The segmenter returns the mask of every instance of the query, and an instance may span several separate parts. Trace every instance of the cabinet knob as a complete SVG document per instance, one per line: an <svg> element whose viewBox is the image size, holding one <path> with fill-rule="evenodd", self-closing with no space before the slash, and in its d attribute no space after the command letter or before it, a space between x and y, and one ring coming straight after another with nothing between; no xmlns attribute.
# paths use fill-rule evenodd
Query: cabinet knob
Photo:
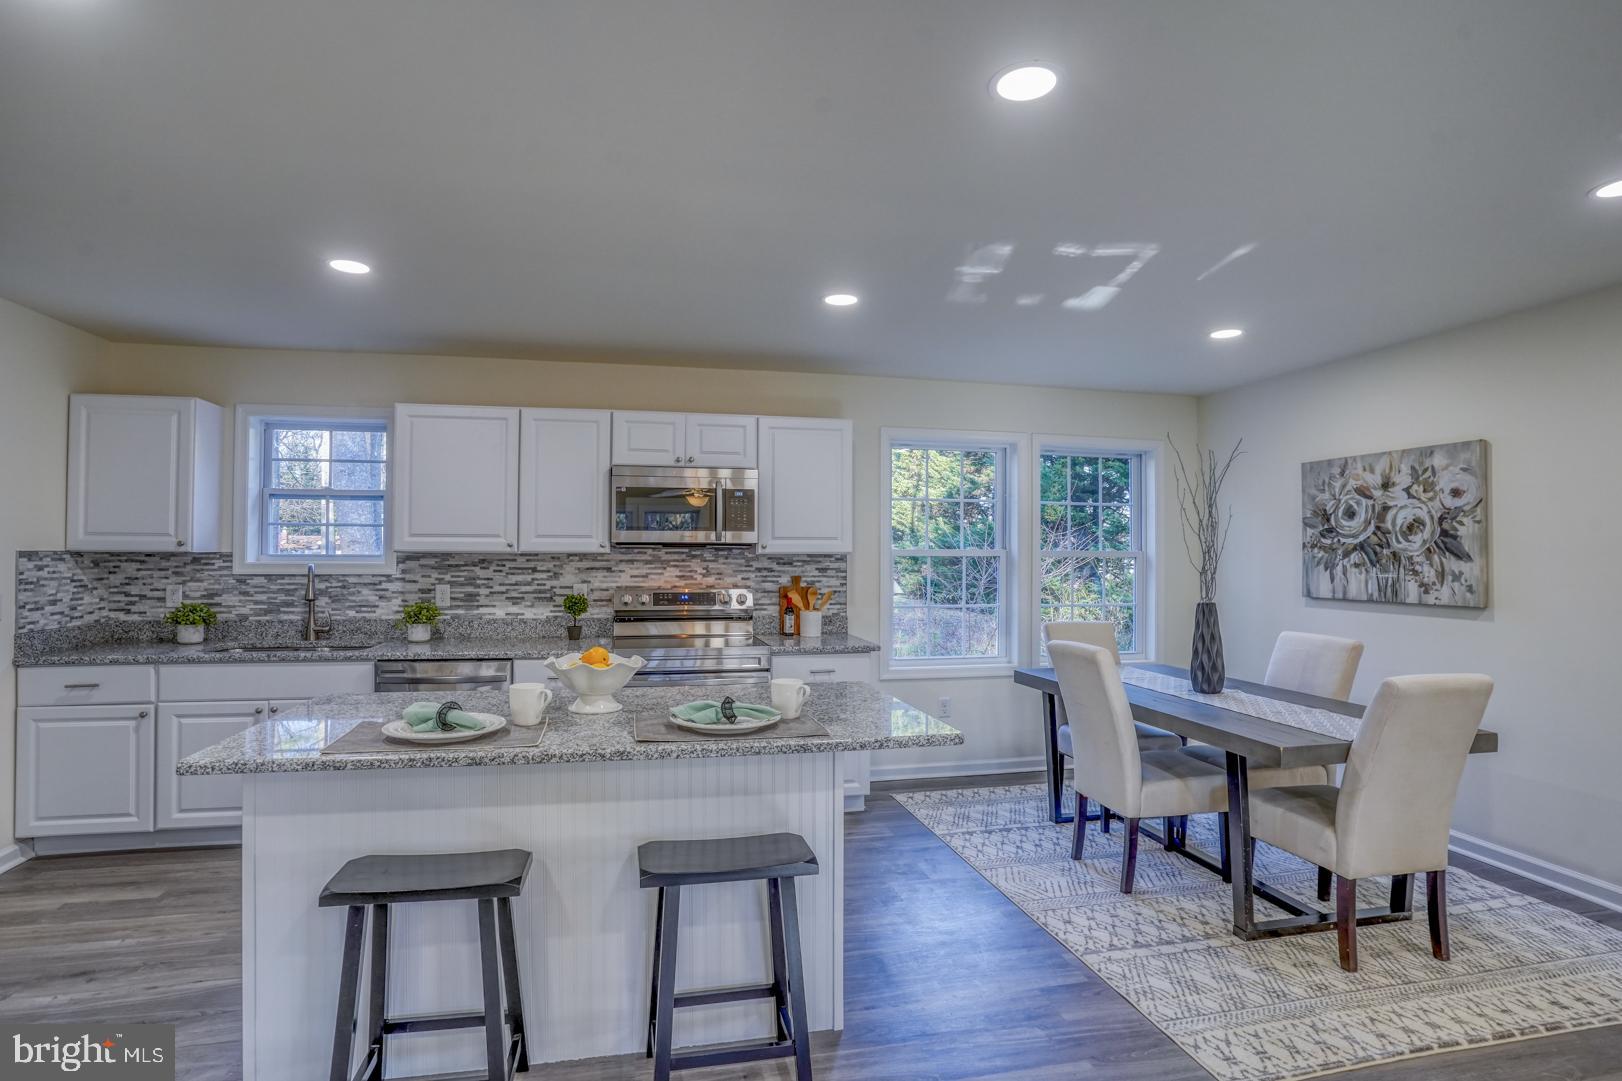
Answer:
<svg viewBox="0 0 1622 1081"><path fill-rule="evenodd" d="M184 539L177 539L176 544L177 547L184 547L185 543Z"/></svg>
<svg viewBox="0 0 1622 1081"><path fill-rule="evenodd" d="M279 712L279 707L275 706L268 707L271 714L275 714Z"/></svg>
<svg viewBox="0 0 1622 1081"><path fill-rule="evenodd" d="M608 542L600 542L599 546L602 550L608 548Z"/></svg>
<svg viewBox="0 0 1622 1081"><path fill-rule="evenodd" d="M144 719L148 716L148 711L144 710L139 710L136 717Z"/></svg>
<svg viewBox="0 0 1622 1081"><path fill-rule="evenodd" d="M689 455L686 459L686 463L693 463L695 460L695 456Z"/></svg>
<svg viewBox="0 0 1622 1081"><path fill-rule="evenodd" d="M506 545L509 549L514 547L514 542L509 540L505 541Z"/></svg>
<svg viewBox="0 0 1622 1081"><path fill-rule="evenodd" d="M254 712L256 715L264 713L264 707L255 707Z"/></svg>
<svg viewBox="0 0 1622 1081"><path fill-rule="evenodd" d="M674 460L675 463L679 464L682 462L682 458L678 455Z"/></svg>

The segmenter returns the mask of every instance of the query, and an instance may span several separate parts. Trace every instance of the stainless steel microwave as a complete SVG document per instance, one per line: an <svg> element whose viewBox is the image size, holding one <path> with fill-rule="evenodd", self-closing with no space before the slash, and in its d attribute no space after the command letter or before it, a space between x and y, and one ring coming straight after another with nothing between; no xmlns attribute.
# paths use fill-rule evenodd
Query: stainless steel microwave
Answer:
<svg viewBox="0 0 1622 1081"><path fill-rule="evenodd" d="M611 536L615 544L726 545L752 545L757 543L757 512L758 470L750 469L630 466L615 466L611 472Z"/></svg>

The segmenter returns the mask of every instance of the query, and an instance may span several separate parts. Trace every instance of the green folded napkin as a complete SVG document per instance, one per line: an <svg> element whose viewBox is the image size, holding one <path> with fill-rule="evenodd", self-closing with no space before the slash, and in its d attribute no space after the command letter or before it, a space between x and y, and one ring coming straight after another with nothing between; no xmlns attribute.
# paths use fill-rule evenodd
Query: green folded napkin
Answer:
<svg viewBox="0 0 1622 1081"><path fill-rule="evenodd" d="M704 725L725 725L736 723L723 717L720 702L703 700L671 708L672 715L686 722ZM738 721L751 722L774 720L781 716L780 711L768 706L734 704L734 711Z"/></svg>
<svg viewBox="0 0 1622 1081"><path fill-rule="evenodd" d="M418 702L406 707L403 712L403 718L413 730L421 732L433 731L437 729L436 718L441 704L432 702ZM458 729L473 731L482 730L485 726L484 722L461 710L451 710L447 715L447 721Z"/></svg>

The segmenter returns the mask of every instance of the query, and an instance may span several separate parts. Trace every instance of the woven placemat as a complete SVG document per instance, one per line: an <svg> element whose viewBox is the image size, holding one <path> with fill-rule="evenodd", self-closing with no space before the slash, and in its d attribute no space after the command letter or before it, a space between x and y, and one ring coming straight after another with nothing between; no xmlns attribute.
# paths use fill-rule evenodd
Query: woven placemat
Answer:
<svg viewBox="0 0 1622 1081"><path fill-rule="evenodd" d="M699 742L713 740L745 739L829 738L829 732L821 723L804 716L793 719L785 719L770 727L743 733L727 732L725 726L714 726L714 730L701 733L679 727L671 723L668 715L650 711L641 711L635 715L633 727L635 741L641 742Z"/></svg>
<svg viewBox="0 0 1622 1081"><path fill-rule="evenodd" d="M387 738L382 732L383 722L362 722L322 749L321 755L346 755L455 750L499 750L539 746L546 729L546 724L525 727L511 724L496 733L454 743L421 744Z"/></svg>

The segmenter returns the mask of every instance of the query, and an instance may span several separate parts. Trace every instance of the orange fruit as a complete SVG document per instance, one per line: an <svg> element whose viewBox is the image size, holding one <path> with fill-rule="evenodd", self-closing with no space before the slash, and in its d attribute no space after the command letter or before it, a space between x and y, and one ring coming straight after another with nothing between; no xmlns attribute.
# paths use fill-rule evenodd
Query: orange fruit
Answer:
<svg viewBox="0 0 1622 1081"><path fill-rule="evenodd" d="M612 658L608 651L601 647L593 647L581 654L581 663L598 668L609 668L613 662Z"/></svg>

